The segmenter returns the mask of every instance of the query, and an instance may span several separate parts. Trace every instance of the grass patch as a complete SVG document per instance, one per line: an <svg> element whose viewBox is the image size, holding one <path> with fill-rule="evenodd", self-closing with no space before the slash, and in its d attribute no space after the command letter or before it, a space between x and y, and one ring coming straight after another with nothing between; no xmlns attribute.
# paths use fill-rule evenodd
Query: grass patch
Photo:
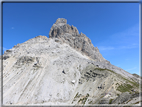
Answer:
<svg viewBox="0 0 142 107"><path fill-rule="evenodd" d="M96 68L93 70L98 70L103 71L107 69L100 68Z"/></svg>
<svg viewBox="0 0 142 107"><path fill-rule="evenodd" d="M133 103L135 104L139 104L141 102L142 102L142 101L137 101L139 102Z"/></svg>
<svg viewBox="0 0 142 107"><path fill-rule="evenodd" d="M92 101L90 101L89 104L92 104Z"/></svg>
<svg viewBox="0 0 142 107"><path fill-rule="evenodd" d="M100 68L96 68L93 70L98 70L102 71L106 70L109 71L114 74L119 78L120 78L124 80L128 83L130 83L134 86L138 88L139 88L139 84L133 80L133 81L127 79L119 74L118 74L115 72L111 70L107 69Z"/></svg>
<svg viewBox="0 0 142 107"><path fill-rule="evenodd" d="M131 92L131 89L134 87L129 84L122 84L124 85L119 85L116 90L120 91L121 92L128 92L126 91Z"/></svg>
<svg viewBox="0 0 142 107"><path fill-rule="evenodd" d="M85 98L84 96L84 98L79 100L78 103L81 102L82 104L86 104L85 103L87 100L89 96L88 92Z"/></svg>
<svg viewBox="0 0 142 107"><path fill-rule="evenodd" d="M79 91L74 98L74 99L80 96L77 95L79 95Z"/></svg>
<svg viewBox="0 0 142 107"><path fill-rule="evenodd" d="M109 104L112 104L113 99L110 99Z"/></svg>
<svg viewBox="0 0 142 107"><path fill-rule="evenodd" d="M132 84L136 87L139 88L139 84L137 82L133 81L131 81L123 77L122 77L124 80Z"/></svg>

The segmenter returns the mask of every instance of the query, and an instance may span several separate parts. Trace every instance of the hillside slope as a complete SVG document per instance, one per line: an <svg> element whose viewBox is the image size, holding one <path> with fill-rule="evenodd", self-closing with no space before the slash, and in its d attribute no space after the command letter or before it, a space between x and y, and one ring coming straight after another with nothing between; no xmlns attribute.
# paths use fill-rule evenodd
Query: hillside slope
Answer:
<svg viewBox="0 0 142 107"><path fill-rule="evenodd" d="M9 105L26 104L33 105L31 104L46 105L83 105L106 104L112 103L115 104L122 104L126 102L130 102L134 98L138 97L139 89L139 83L140 79L127 72L120 68L113 65L108 61L104 59L100 53L98 48L93 46L90 39L84 34L79 34L77 28L73 26L68 25L66 19L59 18L56 22L51 28L48 39L46 36L38 36L27 41L23 43L15 45L12 49L6 51L3 56L3 103ZM121 96L128 96L125 98L121 98ZM133 104L137 102L133 102L129 104Z"/></svg>

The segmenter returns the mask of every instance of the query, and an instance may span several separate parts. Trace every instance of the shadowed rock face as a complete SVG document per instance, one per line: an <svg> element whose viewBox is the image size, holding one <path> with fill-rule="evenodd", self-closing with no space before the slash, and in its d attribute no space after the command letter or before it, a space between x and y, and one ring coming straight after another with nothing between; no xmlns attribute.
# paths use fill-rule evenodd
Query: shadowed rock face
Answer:
<svg viewBox="0 0 142 107"><path fill-rule="evenodd" d="M75 49L82 52L84 54L95 60L100 61L106 61L102 56L99 51L97 47L94 47L92 43L91 44L91 40L85 35L86 34L80 33L80 35L77 29L77 28L72 25L70 26L71 25L67 24L67 20L63 18L58 18L57 21L53 25L50 30L49 34L49 38L55 38L59 39L55 41L60 41L62 43L66 43L68 44Z"/></svg>

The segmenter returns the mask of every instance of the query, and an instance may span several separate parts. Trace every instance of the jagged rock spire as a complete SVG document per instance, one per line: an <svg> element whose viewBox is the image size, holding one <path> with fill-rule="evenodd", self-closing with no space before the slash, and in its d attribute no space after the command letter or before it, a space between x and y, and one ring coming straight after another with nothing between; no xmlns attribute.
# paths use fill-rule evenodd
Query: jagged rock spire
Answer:
<svg viewBox="0 0 142 107"><path fill-rule="evenodd" d="M54 38L54 37L58 38L65 34L66 33L73 35L71 36L75 36L79 35L79 33L76 27L72 26L74 25L71 26L67 24L67 20L63 18L58 18L55 23L55 25L54 23L50 30L49 35L50 38Z"/></svg>
<svg viewBox="0 0 142 107"><path fill-rule="evenodd" d="M58 18L51 28L49 34L49 38L55 38L62 43L66 43L68 44L75 49L90 57L91 58L96 60L97 59L99 61L106 61L102 56L99 51L98 48L94 47L93 44L92 44L90 39L84 34L81 32L79 35L78 29L72 25L70 26L71 25L67 24L67 20L63 18Z"/></svg>
<svg viewBox="0 0 142 107"><path fill-rule="evenodd" d="M55 24L59 24L62 23L67 24L67 20L63 18L58 18L55 23Z"/></svg>

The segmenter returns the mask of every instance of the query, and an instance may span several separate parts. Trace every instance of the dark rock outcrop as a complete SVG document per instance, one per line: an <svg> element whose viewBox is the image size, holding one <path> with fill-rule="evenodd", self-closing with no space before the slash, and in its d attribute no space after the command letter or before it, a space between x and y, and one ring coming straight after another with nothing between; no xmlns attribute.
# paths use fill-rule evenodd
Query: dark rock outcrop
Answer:
<svg viewBox="0 0 142 107"><path fill-rule="evenodd" d="M34 58L32 57L27 56L23 56L21 57L17 60L16 65L20 66L25 63L29 63L34 61Z"/></svg>
<svg viewBox="0 0 142 107"><path fill-rule="evenodd" d="M78 30L77 29L77 28L72 25L67 24L67 20L63 18L58 18L56 22L53 25L50 30L49 34L49 38L57 38L54 40L58 42L60 41L62 43L66 43L70 45L70 46L86 55L95 60L100 61L106 61L102 56L100 53L98 48L93 46L93 43L92 45L91 41L85 34L81 33L79 34Z"/></svg>
<svg viewBox="0 0 142 107"><path fill-rule="evenodd" d="M5 60L9 58L9 56L3 56L3 60Z"/></svg>
<svg viewBox="0 0 142 107"><path fill-rule="evenodd" d="M131 99L131 94L128 93L130 92L125 92L123 93L118 97L116 99L111 102L114 104L122 104L127 101Z"/></svg>
<svg viewBox="0 0 142 107"><path fill-rule="evenodd" d="M142 80L142 77L134 73L135 74L131 74L137 78L141 78Z"/></svg>

